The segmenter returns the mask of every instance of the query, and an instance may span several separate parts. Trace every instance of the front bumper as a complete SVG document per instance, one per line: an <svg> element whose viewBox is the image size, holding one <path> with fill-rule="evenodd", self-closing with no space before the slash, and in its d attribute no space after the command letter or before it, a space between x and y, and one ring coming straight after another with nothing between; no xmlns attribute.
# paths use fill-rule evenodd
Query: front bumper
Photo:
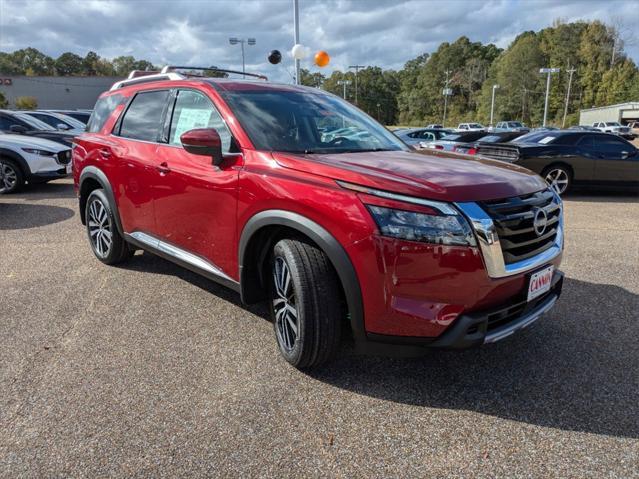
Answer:
<svg viewBox="0 0 639 479"><path fill-rule="evenodd" d="M560 270L554 272L551 289L543 295L530 302L519 299L489 310L460 315L445 332L436 338L396 336L368 333L369 349L376 349L374 343L379 346L402 346L422 348L465 349L499 341L531 325L552 308L561 295L564 275Z"/></svg>

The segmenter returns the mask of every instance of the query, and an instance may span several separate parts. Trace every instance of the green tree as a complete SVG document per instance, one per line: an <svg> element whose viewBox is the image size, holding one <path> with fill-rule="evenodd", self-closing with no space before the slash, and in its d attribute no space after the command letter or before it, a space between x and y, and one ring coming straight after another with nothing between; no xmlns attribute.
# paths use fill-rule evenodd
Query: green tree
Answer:
<svg viewBox="0 0 639 479"><path fill-rule="evenodd" d="M83 61L82 57L70 52L66 52L61 55L55 60L55 69L57 74L61 76L78 75L82 73L83 67Z"/></svg>
<svg viewBox="0 0 639 479"><path fill-rule="evenodd" d="M0 93L0 108L5 108L9 107L8 102L5 96L1 91Z"/></svg>
<svg viewBox="0 0 639 479"><path fill-rule="evenodd" d="M320 88L324 82L326 78L321 72L315 72L311 73L308 69L302 68L300 70L300 82L302 85L316 87Z"/></svg>

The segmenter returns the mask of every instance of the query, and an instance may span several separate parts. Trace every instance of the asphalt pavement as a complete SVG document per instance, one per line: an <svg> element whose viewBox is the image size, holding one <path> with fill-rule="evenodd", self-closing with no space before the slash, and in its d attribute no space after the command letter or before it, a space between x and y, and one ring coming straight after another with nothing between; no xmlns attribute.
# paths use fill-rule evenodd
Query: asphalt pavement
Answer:
<svg viewBox="0 0 639 479"><path fill-rule="evenodd" d="M261 307L244 308L235 293L149 254L138 253L129 264L107 268L93 257L80 221L71 181L62 180L0 198L0 477L206 477L267 476L278 477L639 477L639 202L638 197L576 193L565 200L567 236L563 267L566 277L563 295L555 308L531 328L492 346L463 352L432 352L418 359L395 359L359 356L346 347L339 359L311 375L293 369L280 358L266 311Z"/></svg>

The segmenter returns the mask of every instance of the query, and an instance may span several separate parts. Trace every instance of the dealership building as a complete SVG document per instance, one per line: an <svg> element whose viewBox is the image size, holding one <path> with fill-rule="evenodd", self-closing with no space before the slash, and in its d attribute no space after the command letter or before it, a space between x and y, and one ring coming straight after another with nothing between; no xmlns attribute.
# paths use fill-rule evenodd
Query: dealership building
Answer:
<svg viewBox="0 0 639 479"><path fill-rule="evenodd" d="M56 76L5 76L0 74L0 91L9 103L9 108L15 107L15 100L20 97L36 97L38 109L92 109L99 95L110 88L115 82L123 79L119 77L105 77L95 76L91 77L75 76L64 77Z"/></svg>
<svg viewBox="0 0 639 479"><path fill-rule="evenodd" d="M639 121L639 102L628 102L619 104L601 107L580 110L579 125L591 125L595 122L618 122L622 124L627 124L633 121Z"/></svg>

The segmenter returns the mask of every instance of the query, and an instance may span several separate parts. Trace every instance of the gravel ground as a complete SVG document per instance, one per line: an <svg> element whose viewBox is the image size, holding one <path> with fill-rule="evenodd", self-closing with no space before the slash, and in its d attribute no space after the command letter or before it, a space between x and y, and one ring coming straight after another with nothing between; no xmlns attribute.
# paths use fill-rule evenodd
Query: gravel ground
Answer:
<svg viewBox="0 0 639 479"><path fill-rule="evenodd" d="M70 181L60 181L0 199L0 477L208 476L462 477L639 477L639 203L636 197L575 195L566 200L567 234L564 295L554 310L533 327L491 347L471 351L431 353L420 359L393 359L358 356L348 351L323 371L307 375L286 365L276 350L272 329L262 308L243 308L235 294L154 256L140 253L126 267L105 267L92 256L78 214Z"/></svg>

